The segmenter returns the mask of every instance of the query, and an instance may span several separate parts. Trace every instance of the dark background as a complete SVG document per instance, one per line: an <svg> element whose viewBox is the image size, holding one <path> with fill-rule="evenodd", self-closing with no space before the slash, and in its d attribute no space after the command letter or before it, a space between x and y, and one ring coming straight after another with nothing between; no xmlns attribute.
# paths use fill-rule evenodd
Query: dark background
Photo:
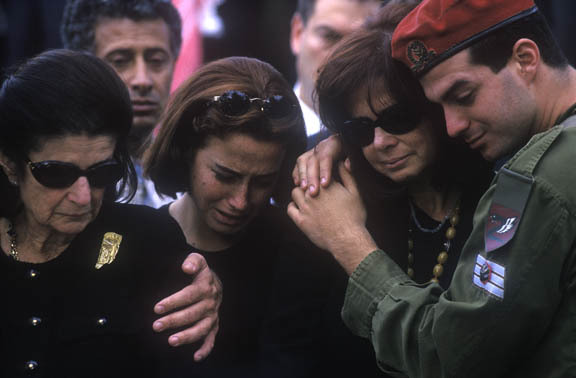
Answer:
<svg viewBox="0 0 576 378"><path fill-rule="evenodd" d="M218 10L225 26L225 34L220 38L204 38L204 61L209 61L217 58L234 55L242 55L256 57L270 63L283 73L290 82L295 80L294 60L289 47L290 20L296 6L296 0L227 0ZM4 68L42 51L48 48L60 48L59 25L65 0L0 0L0 67ZM535 0L547 17L561 45L572 64L576 64L576 45L571 39L576 33L576 0Z"/></svg>

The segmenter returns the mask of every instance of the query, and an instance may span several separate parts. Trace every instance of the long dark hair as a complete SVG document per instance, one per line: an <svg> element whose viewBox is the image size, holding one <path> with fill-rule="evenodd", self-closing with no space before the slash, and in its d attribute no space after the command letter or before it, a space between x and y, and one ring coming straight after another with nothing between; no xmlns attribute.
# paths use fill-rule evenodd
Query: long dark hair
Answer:
<svg viewBox="0 0 576 378"><path fill-rule="evenodd" d="M117 75L106 63L89 53L61 49L48 51L30 59L6 75L0 89L0 150L16 167L18 175L22 174L29 152L39 149L47 139L71 135L110 136L116 140L115 157L123 167L123 176L118 192L115 186L106 189L106 200L116 200L120 192L127 192L128 199L133 196L136 188L136 176L127 148L127 140L132 121L132 113L130 100L126 87ZM5 174L0 173L0 215L12 216L18 209L20 198L17 187L10 184Z"/></svg>

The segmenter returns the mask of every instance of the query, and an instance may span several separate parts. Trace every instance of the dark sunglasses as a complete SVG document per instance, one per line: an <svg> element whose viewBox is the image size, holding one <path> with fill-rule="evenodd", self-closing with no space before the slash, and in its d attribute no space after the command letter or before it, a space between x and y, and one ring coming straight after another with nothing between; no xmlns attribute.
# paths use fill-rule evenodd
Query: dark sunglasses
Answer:
<svg viewBox="0 0 576 378"><path fill-rule="evenodd" d="M209 104L215 106L224 114L228 116L240 116L247 113L252 105L255 105L271 119L276 119L285 117L297 106L291 103L288 99L281 95L277 95L271 96L265 99L259 98L251 98L246 94L240 91L230 90L219 96L215 96Z"/></svg>
<svg viewBox="0 0 576 378"><path fill-rule="evenodd" d="M70 187L82 176L86 177L90 185L95 188L103 188L108 185L116 183L122 176L122 169L119 163L115 159L110 159L95 164L84 170L72 163L57 161L50 161L32 162L28 160L28 165L34 178L42 185L49 188L60 189Z"/></svg>
<svg viewBox="0 0 576 378"><path fill-rule="evenodd" d="M422 119L423 114L419 106L398 103L388 107L379 113L375 121L365 117L356 118L349 120L343 122L343 126L340 131L344 139L358 146L364 147L372 143L374 139L374 128L379 127L388 133L395 135L400 135L405 134L413 130L418 126Z"/></svg>

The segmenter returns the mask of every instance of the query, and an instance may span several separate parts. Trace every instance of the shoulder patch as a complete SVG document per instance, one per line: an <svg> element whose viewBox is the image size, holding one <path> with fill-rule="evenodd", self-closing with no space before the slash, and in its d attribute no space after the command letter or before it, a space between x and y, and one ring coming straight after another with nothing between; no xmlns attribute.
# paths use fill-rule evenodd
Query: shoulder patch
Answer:
<svg viewBox="0 0 576 378"><path fill-rule="evenodd" d="M495 250L505 245L514 237L523 214L532 186L533 178L521 175L502 167L499 173L498 181L490 209L488 218L485 223L485 231L484 235L485 247L486 253Z"/></svg>

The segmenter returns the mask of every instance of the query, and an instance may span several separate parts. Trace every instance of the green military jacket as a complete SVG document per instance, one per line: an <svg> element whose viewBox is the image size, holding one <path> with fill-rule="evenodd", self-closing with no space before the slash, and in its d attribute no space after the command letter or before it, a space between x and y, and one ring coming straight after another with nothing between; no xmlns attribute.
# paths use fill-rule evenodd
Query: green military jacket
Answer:
<svg viewBox="0 0 576 378"><path fill-rule="evenodd" d="M350 277L342 314L344 321L357 334L370 339L376 352L378 365L387 373L400 377L576 377L576 117L571 117L561 125L537 135L502 168L479 203L474 218L474 228L462 252L451 286L444 292L438 284L417 285L381 250L373 251L357 268Z"/></svg>

